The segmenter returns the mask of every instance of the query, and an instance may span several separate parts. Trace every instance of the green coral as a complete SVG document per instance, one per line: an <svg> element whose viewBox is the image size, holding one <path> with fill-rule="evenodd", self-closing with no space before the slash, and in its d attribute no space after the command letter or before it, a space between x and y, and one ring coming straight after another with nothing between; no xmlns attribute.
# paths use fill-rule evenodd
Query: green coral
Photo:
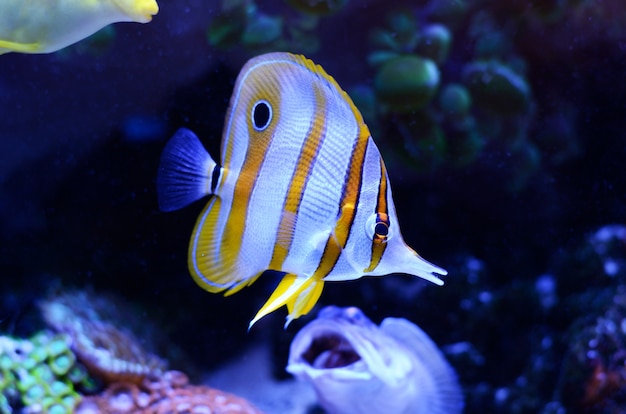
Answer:
<svg viewBox="0 0 626 414"><path fill-rule="evenodd" d="M221 0L221 11L211 22L207 30L207 40L213 46L224 49L229 49L235 47L242 47L250 52L260 53L278 50L289 50L306 54L313 53L319 48L319 40L315 33L319 20L318 15L309 13L285 13L278 15L273 15L262 11L253 0Z"/></svg>
<svg viewBox="0 0 626 414"><path fill-rule="evenodd" d="M502 116L525 113L530 105L530 88L524 77L507 66L496 61L476 61L466 65L463 73L464 81L477 105Z"/></svg>
<svg viewBox="0 0 626 414"><path fill-rule="evenodd" d="M385 63L379 71L375 79L374 84L378 98L395 112L402 113L411 112L425 107L434 95L439 84L439 71L433 61L415 56L406 55L395 58Z"/></svg>
<svg viewBox="0 0 626 414"><path fill-rule="evenodd" d="M20 412L33 413L71 413L80 399L77 389L83 390L92 388L92 379L88 377L87 372L76 362L76 358L70 347L70 339L64 334L53 335L47 332L42 332L28 339L19 339L6 336L0 336L0 414L10 414L23 407Z"/></svg>
<svg viewBox="0 0 626 414"><path fill-rule="evenodd" d="M287 3L295 9L307 14L316 15L327 15L336 13L346 5L348 0L286 0Z"/></svg>
<svg viewBox="0 0 626 414"><path fill-rule="evenodd" d="M381 133L381 141L393 155L386 156L390 163L398 162L418 172L429 171L434 173L437 169L474 167L478 173L493 168L492 159L507 153L507 174L503 175L506 188L512 192L523 191L531 177L542 167L539 148L527 131L536 110L531 85L526 76L526 61L515 51L515 31L510 27L504 26L488 11L472 6L472 2L430 0L427 7L420 13L414 8L403 7L390 9L380 27L373 27L369 32L370 50L366 59L373 70L372 92L376 103L374 112L368 118ZM546 135L545 142L557 139Z"/></svg>

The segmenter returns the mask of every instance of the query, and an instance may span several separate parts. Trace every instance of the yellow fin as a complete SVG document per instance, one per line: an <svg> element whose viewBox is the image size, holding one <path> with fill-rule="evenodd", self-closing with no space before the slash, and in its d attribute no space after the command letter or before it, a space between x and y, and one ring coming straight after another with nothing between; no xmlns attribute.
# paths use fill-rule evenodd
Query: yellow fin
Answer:
<svg viewBox="0 0 626 414"><path fill-rule="evenodd" d="M290 312L286 322L285 327L294 319L309 312L317 301L321 293L323 285L323 281L310 277L300 277L287 272L268 300L258 312L249 325L249 329L260 319L282 306L287 305Z"/></svg>
<svg viewBox="0 0 626 414"><path fill-rule="evenodd" d="M317 302L322 292L324 284L324 281L313 277L307 279L299 294L287 302L289 313L284 327L287 328L291 321L309 313Z"/></svg>
<svg viewBox="0 0 626 414"><path fill-rule="evenodd" d="M39 42L29 43L21 43L4 40L0 40L0 54L10 51L20 52L25 53L36 53L38 52L43 48ZM7 49L7 51L3 53L2 49Z"/></svg>
<svg viewBox="0 0 626 414"><path fill-rule="evenodd" d="M231 248L228 241L222 243L221 239L215 234L215 230L221 210L222 200L217 196L213 196L198 218L192 235L188 253L188 268L196 283L204 289L214 293L233 288L234 292L242 282L247 282L249 278L239 276L234 265L237 259L237 251Z"/></svg>
<svg viewBox="0 0 626 414"><path fill-rule="evenodd" d="M153 16L159 12L159 6L155 0L127 0L116 3L123 9L125 13L135 21L141 23L146 23L151 21Z"/></svg>

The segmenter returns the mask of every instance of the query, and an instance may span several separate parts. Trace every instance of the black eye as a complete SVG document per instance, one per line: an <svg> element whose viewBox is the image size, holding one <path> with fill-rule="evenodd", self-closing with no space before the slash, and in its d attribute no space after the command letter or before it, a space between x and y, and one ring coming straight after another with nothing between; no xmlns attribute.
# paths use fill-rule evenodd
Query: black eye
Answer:
<svg viewBox="0 0 626 414"><path fill-rule="evenodd" d="M375 226L375 233L376 235L381 237L386 238L388 234L388 226L386 223L382 222L378 222Z"/></svg>
<svg viewBox="0 0 626 414"><path fill-rule="evenodd" d="M262 131L268 127L272 117L272 111L269 103L264 100L259 100L254 106L252 110L252 119L254 128L258 131Z"/></svg>
<svg viewBox="0 0 626 414"><path fill-rule="evenodd" d="M392 229L389 217L386 213L378 212L380 213L374 213L366 220L365 227L365 231L368 238L376 243L385 243L389 241L393 236L393 227Z"/></svg>

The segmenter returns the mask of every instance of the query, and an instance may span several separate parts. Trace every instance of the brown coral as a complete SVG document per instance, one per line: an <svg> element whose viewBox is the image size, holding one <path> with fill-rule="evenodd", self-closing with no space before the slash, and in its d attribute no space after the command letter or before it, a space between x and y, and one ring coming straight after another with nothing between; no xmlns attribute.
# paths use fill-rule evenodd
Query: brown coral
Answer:
<svg viewBox="0 0 626 414"><path fill-rule="evenodd" d="M111 385L99 396L85 397L76 409L75 414L90 414L94 413L111 414L184 414L188 413L217 414L261 414L261 411L243 399L230 394L205 386L190 385L186 375L178 371L168 371L157 379L146 379L139 385L128 383L116 383Z"/></svg>
<svg viewBox="0 0 626 414"><path fill-rule="evenodd" d="M78 358L88 369L91 374L103 380L107 383L120 382L140 383L146 376L160 375L165 368L165 362L144 349L132 333L116 328L113 323L125 316L127 321L130 313L118 299L114 300L100 295L96 296L83 291L71 291L58 294L39 303L43 318L56 331L68 334L71 339L71 347Z"/></svg>

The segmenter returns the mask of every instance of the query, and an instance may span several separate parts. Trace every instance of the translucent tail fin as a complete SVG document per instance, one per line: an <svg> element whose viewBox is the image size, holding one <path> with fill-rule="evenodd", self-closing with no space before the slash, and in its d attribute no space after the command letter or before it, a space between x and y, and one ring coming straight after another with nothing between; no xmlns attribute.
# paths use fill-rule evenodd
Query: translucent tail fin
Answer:
<svg viewBox="0 0 626 414"><path fill-rule="evenodd" d="M158 201L160 209L167 212L182 208L201 198L214 193L221 174L221 169L215 162L192 131L181 127L167 144L163 151L157 177L157 185Z"/></svg>

